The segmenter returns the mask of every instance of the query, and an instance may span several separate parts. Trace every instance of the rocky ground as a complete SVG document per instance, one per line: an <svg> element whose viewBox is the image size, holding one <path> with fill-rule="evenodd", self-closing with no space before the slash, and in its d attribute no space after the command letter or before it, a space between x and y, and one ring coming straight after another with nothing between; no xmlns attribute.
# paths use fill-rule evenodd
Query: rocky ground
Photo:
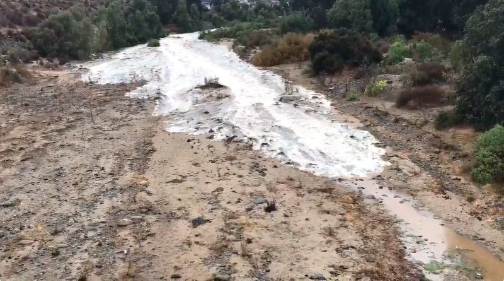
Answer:
<svg viewBox="0 0 504 281"><path fill-rule="evenodd" d="M85 84L65 72L46 72L31 83L0 90L0 249L0 280L154 280L171 279L198 280L242 280L248 278L260 280L356 280L420 280L422 274L408 261L395 220L379 205L365 203L357 193L335 182L306 173L261 156L245 144L213 141L207 136L194 137L163 132L163 119L151 115L155 101L129 99L123 95L135 85L100 86Z"/></svg>

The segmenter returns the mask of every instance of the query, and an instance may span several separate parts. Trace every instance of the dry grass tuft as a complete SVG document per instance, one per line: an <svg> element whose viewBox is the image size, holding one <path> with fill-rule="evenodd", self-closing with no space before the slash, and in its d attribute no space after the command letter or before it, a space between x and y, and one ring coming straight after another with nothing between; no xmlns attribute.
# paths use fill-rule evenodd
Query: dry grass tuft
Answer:
<svg viewBox="0 0 504 281"><path fill-rule="evenodd" d="M443 103L445 98L445 92L442 88L434 86L426 86L403 90L398 96L396 100L396 105L398 108L417 109L421 107L439 105Z"/></svg>
<svg viewBox="0 0 504 281"><path fill-rule="evenodd" d="M266 48L252 57L252 63L257 66L265 66L267 67L287 63L292 63L310 60L310 53L308 48L313 41L315 36L314 34L308 34L304 35L300 34L288 33L279 40Z"/></svg>

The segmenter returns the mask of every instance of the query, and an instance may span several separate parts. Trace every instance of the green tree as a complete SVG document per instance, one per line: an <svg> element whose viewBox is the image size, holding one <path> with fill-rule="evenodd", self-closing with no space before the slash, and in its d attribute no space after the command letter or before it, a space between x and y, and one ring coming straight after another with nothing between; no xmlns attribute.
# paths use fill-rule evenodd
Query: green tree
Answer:
<svg viewBox="0 0 504 281"><path fill-rule="evenodd" d="M369 5L372 18L372 22L373 28L375 32L382 36L390 35L392 29L397 23L399 15L399 10L397 0L370 0Z"/></svg>
<svg viewBox="0 0 504 281"><path fill-rule="evenodd" d="M179 0L177 8L173 16L173 22L177 24L181 30L186 31L192 31L192 23L193 25L191 18L189 14L185 0Z"/></svg>
<svg viewBox="0 0 504 281"><path fill-rule="evenodd" d="M109 44L110 48L114 50L130 46L130 42L133 40L131 35L129 32L128 24L125 18L124 12L121 8L120 4L116 1L112 1L106 8L102 8L99 12L99 20L103 23L100 25L106 29L106 33L109 37Z"/></svg>
<svg viewBox="0 0 504 281"><path fill-rule="evenodd" d="M290 32L301 33L306 33L312 30L314 26L313 20L310 18L300 13L295 13L281 18L279 25L279 29L282 34L285 34Z"/></svg>
<svg viewBox="0 0 504 281"><path fill-rule="evenodd" d="M132 5L128 9L126 14L127 14L129 29L135 44L147 42L149 39L161 37L163 32L161 23L157 14L156 8L151 5L150 3L145 0L134 0Z"/></svg>
<svg viewBox="0 0 504 281"><path fill-rule="evenodd" d="M51 16L42 22L39 27L32 29L28 31L28 36L31 40L35 49L43 56L54 57L77 59L87 59L96 49L95 40L97 31L96 26L93 25L89 19L76 11L72 10L58 13Z"/></svg>
<svg viewBox="0 0 504 281"><path fill-rule="evenodd" d="M200 13L198 8L196 4L192 4L190 10L190 16L193 24L192 29L195 30L201 30L202 28L202 22Z"/></svg>
<svg viewBox="0 0 504 281"><path fill-rule="evenodd" d="M330 26L336 28L344 28L356 30L356 31L367 34L372 32L372 26L373 22L369 6L369 2L366 0L338 0L334 5L328 12L328 18Z"/></svg>
<svg viewBox="0 0 504 281"><path fill-rule="evenodd" d="M504 11L504 0L490 0L488 4L483 9L479 9L468 21L466 28L466 33L462 42L463 69L457 81L457 89L458 97L457 108L459 112L464 114L472 121L483 125L490 126L497 124L504 124Z"/></svg>

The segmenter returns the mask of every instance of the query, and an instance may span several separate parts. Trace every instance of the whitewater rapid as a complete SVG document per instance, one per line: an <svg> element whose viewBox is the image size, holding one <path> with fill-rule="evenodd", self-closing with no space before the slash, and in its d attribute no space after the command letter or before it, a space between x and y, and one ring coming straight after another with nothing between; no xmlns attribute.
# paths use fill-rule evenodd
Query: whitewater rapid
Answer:
<svg viewBox="0 0 504 281"><path fill-rule="evenodd" d="M381 158L385 151L375 146L376 140L370 133L353 128L347 124L335 122L333 118L339 114L331 108L329 101L320 94L294 85L296 94L303 97L295 106L290 103L278 103L280 96L285 93L285 81L278 75L266 70L259 69L243 61L227 48L198 39L198 33L194 33L167 37L160 40L161 46L157 48L150 48L145 45L128 48L111 55L107 58L81 65L89 70L82 79L102 84L130 82L143 79L147 83L128 94L134 97L143 97L162 96L153 114L169 116L166 126L166 131L199 135L211 132L215 135L215 139L223 139L233 136L253 143L255 148L272 157L298 165L300 169L324 176L337 177L363 176L367 174L380 172L386 164ZM218 78L220 84L228 88L229 97L217 100L208 100L197 87L210 78Z"/></svg>

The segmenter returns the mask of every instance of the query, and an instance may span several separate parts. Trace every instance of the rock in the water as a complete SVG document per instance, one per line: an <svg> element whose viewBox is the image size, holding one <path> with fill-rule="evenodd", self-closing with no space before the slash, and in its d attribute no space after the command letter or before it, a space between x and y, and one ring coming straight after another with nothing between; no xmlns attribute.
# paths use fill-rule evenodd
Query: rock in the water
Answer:
<svg viewBox="0 0 504 281"><path fill-rule="evenodd" d="M288 103L297 101L301 99L303 97L299 95L284 95L280 97L280 102Z"/></svg>

